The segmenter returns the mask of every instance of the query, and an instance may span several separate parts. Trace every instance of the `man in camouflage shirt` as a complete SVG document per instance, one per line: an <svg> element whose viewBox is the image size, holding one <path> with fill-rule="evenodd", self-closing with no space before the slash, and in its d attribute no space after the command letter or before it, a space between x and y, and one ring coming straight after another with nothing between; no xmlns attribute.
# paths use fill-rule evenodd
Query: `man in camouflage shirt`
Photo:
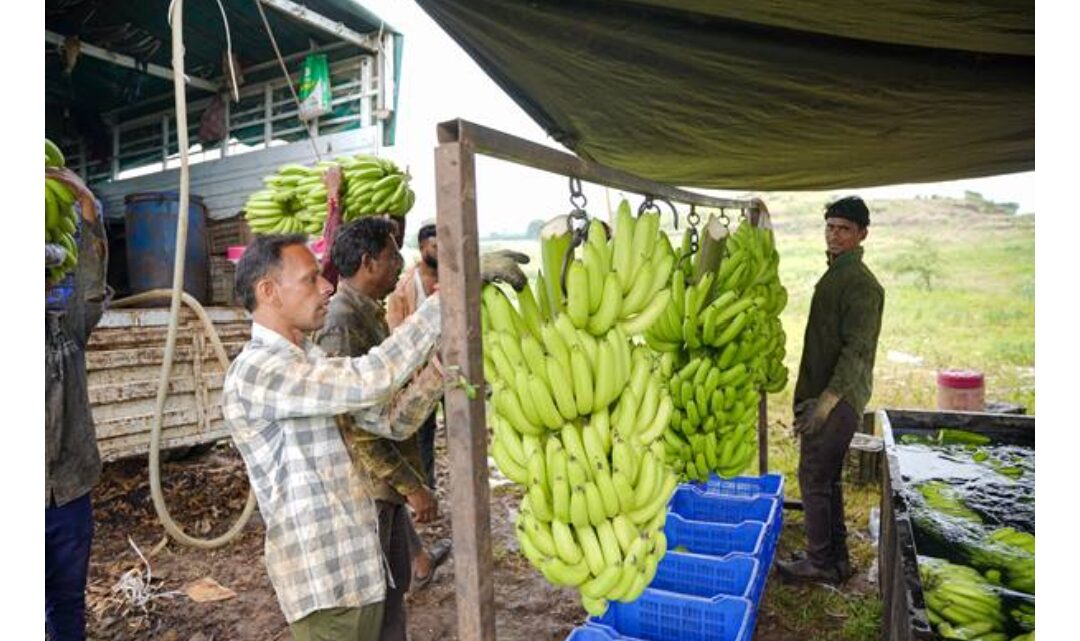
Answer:
<svg viewBox="0 0 1080 641"><path fill-rule="evenodd" d="M76 195L79 230L77 238L78 264L72 277L70 295L62 295L64 284L46 282L45 343L45 572L46 629L52 641L78 641L85 638L85 592L93 533L91 491L100 478L102 469L88 391L86 352L90 334L102 316L112 292L106 283L108 250L100 204L75 174L65 169L48 169L47 175L62 182ZM48 266L48 252L59 248L46 245Z"/></svg>
<svg viewBox="0 0 1080 641"><path fill-rule="evenodd" d="M413 509L417 523L431 522L437 515L437 501L425 483L415 434L402 441L393 441L353 429L351 416L343 413L337 420L353 460L377 506L380 542L388 563L393 584L387 587L380 640L385 641L404 641L406 634L404 596L410 586L412 556L428 557L405 509L406 503ZM316 343L330 356L360 357L390 336L382 301L392 290L403 265L390 221L382 218L364 218L341 228L331 249L331 258L341 277L324 326L316 335ZM431 413L443 393L443 378L435 355L412 382L396 395L390 406L391 422L407 407L409 416L425 416ZM449 541L440 541L434 550L440 562L449 550ZM428 573L433 570L427 562Z"/></svg>
<svg viewBox="0 0 1080 641"><path fill-rule="evenodd" d="M795 431L801 438L798 477L804 507L807 548L805 558L794 562L777 562L781 577L792 580L842 582L852 575L846 539L841 479L844 458L871 394L873 369L884 304L884 290L862 260L862 242L868 236L869 210L859 197L848 197L829 204L825 213L828 269L816 284L805 334L803 350L794 397Z"/></svg>

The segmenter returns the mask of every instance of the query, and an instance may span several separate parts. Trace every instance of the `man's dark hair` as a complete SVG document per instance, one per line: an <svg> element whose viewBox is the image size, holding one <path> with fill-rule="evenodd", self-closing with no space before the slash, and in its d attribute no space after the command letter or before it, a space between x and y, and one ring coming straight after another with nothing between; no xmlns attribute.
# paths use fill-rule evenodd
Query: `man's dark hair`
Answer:
<svg viewBox="0 0 1080 641"><path fill-rule="evenodd" d="M339 230L331 249L331 258L335 266L343 277L350 278L357 272L361 265L364 256L369 256L372 260L376 260L389 243L394 234L394 223L387 219L378 217L360 218L348 224Z"/></svg>
<svg viewBox="0 0 1080 641"><path fill-rule="evenodd" d="M436 224L428 224L421 227L418 232L418 244L422 244L427 239L436 237Z"/></svg>
<svg viewBox="0 0 1080 641"><path fill-rule="evenodd" d="M235 295L249 312L254 312L256 305L255 286L258 281L275 269L281 267L282 250L286 247L294 245L306 245L307 237L302 234L272 234L270 235L258 235L247 247L237 265L235 273Z"/></svg>
<svg viewBox="0 0 1080 641"><path fill-rule="evenodd" d="M856 223L861 228L865 228L869 226L870 222L869 211L867 206L861 198L857 196L850 196L834 201L826 206L825 214L825 218L831 218L836 217L846 219Z"/></svg>

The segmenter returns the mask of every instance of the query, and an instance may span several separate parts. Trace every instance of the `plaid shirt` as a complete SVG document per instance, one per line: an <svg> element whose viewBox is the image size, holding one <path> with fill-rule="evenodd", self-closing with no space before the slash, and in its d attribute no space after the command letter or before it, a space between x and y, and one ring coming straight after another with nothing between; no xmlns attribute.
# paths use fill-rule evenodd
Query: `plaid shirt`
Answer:
<svg viewBox="0 0 1080 641"><path fill-rule="evenodd" d="M408 428L390 422L389 404L395 391L407 383L415 371L426 362L440 336L439 303L435 296L392 336L361 358L327 358L320 348L307 340L302 348L263 326L253 324L252 339L230 367L224 383L223 414L246 465L266 529L265 554L268 571L287 622L292 623L315 611L337 607L357 607L382 601L386 590L375 506L364 495L335 421L336 414L352 412L358 428L398 440L409 436Z"/></svg>
<svg viewBox="0 0 1080 641"><path fill-rule="evenodd" d="M355 428L351 414L338 415L338 425L363 479L370 481L369 493L375 499L401 504L404 498L424 486L424 480L418 442L415 434L401 441L395 442ZM390 334L382 304L352 286L348 280L342 280L330 303L329 312L323 327L313 338L328 356L359 357L384 341ZM390 422L408 431L418 428L434 410L443 393L443 377L433 357L431 363L422 369L406 387L397 393L390 405Z"/></svg>

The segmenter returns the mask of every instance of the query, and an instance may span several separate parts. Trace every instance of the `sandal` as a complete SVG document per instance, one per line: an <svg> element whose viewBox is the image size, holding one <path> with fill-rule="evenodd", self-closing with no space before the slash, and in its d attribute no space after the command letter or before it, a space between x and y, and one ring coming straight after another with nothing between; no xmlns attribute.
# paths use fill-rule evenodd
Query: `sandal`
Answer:
<svg viewBox="0 0 1080 641"><path fill-rule="evenodd" d="M452 546L451 540L443 538L437 541L427 552L431 562L431 569L429 573L422 577L413 574L413 590L422 590L430 583L439 567L448 559Z"/></svg>

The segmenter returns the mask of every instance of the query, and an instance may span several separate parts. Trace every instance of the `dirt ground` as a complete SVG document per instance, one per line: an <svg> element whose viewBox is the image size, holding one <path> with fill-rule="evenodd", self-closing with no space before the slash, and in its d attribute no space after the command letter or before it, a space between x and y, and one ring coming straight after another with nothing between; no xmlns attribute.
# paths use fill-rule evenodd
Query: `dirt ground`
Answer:
<svg viewBox="0 0 1080 641"><path fill-rule="evenodd" d="M272 590L262 558L264 528L257 512L237 540L216 551L189 549L174 542L163 543L164 535L151 503L145 458L107 464L102 481L93 494L96 527L88 588L88 635L93 640L234 641L289 641L291 637ZM509 487L495 487L492 492L492 535L495 566L496 629L499 638L511 641L554 641L563 639L586 618L574 591L552 588L518 553L511 522L519 498ZM240 456L227 443L163 465L163 481L171 512L189 532L205 535L222 533L239 513L246 497L247 484ZM452 557L427 588L408 596L409 633L412 641L457 640ZM823 590L818 585L805 588L780 587L774 573L769 584L754 638L763 641L809 638L804 627L793 628L788 622L790 603L802 600L801 590ZM440 429L437 462L441 513L438 521L425 527L420 534L429 543L452 534L446 494L448 479L442 450L446 441ZM236 594L231 598L199 603L181 592L191 582L208 577ZM865 581L865 563L860 576L843 588L863 595L875 589ZM782 537L779 555L785 555L791 539L802 539L797 517L787 519L797 532ZM152 580L146 589L146 567L133 546L148 558ZM144 599L144 606L136 605L120 586L129 585L128 594Z"/></svg>

